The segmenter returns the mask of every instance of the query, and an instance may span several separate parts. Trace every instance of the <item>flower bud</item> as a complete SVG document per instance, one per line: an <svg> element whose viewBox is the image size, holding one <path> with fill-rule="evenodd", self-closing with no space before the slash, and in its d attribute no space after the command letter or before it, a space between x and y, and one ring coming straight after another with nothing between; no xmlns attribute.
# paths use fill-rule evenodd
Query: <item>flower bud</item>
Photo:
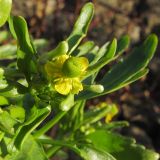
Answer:
<svg viewBox="0 0 160 160"><path fill-rule="evenodd" d="M76 77L81 76L84 72L85 74L85 70L87 69L89 63L87 59L88 58L82 57L71 57L67 59L64 63L62 69L63 74L67 77L73 78Z"/></svg>
<svg viewBox="0 0 160 160"><path fill-rule="evenodd" d="M84 89L89 90L96 93L102 93L104 90L104 86L99 84L97 85L89 85L84 87L86 88Z"/></svg>

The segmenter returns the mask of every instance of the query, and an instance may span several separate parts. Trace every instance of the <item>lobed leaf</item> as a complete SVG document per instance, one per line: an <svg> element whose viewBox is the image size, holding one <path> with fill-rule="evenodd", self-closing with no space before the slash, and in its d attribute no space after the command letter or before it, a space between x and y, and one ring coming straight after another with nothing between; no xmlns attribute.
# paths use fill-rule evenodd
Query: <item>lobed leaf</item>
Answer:
<svg viewBox="0 0 160 160"><path fill-rule="evenodd" d="M39 60L40 62L44 63L48 60L51 60L57 57L58 56L60 56L67 53L68 51L68 43L65 41L61 41L63 42L60 42L56 48L42 55Z"/></svg>
<svg viewBox="0 0 160 160"><path fill-rule="evenodd" d="M48 160L46 155L45 154L43 149L41 145L35 141L35 140L30 134L27 139L24 142L21 149L19 151L7 156L5 159L6 160Z"/></svg>
<svg viewBox="0 0 160 160"><path fill-rule="evenodd" d="M92 41L88 41L78 47L76 50L74 50L73 54L76 56L82 56L86 54L93 49L94 45L94 42Z"/></svg>
<svg viewBox="0 0 160 160"><path fill-rule="evenodd" d="M120 55L128 48L130 41L129 37L130 36L126 35L124 36L123 36L118 40L116 54L115 55L116 57Z"/></svg>
<svg viewBox="0 0 160 160"><path fill-rule="evenodd" d="M23 72L28 80L30 79L30 75L31 73L35 73L37 71L35 59L36 52L29 35L28 30L27 24L24 18L20 16L16 16L12 18L12 21L10 21L12 28L13 36L17 35L16 36L18 42L17 59L17 64L19 68L19 70Z"/></svg>
<svg viewBox="0 0 160 160"><path fill-rule="evenodd" d="M13 134L14 132L14 128L13 128L16 123L17 123L15 119L13 119L7 111L3 110L0 108L0 130L10 134Z"/></svg>
<svg viewBox="0 0 160 160"><path fill-rule="evenodd" d="M28 117L28 121L24 123L22 127L19 130L15 136L14 145L15 143L16 148L20 149L26 139L31 132L46 118L50 112L50 107L45 107L47 108L39 109L35 108L36 112L35 110L35 114L33 114L30 118L30 120Z"/></svg>
<svg viewBox="0 0 160 160"><path fill-rule="evenodd" d="M93 60L91 61L90 65L92 65L96 63L104 56L108 49L108 47L110 43L111 42L107 42L98 50L96 51L98 52L93 52L93 53L95 56Z"/></svg>
<svg viewBox="0 0 160 160"><path fill-rule="evenodd" d="M86 35L88 28L93 16L94 8L92 3L87 3L82 9L80 14L75 24L72 32L67 39L67 40L69 47L69 54L72 53L73 50L77 47L80 42Z"/></svg>
<svg viewBox="0 0 160 160"><path fill-rule="evenodd" d="M106 116L106 115L110 113L112 109L112 105L109 105L105 104L107 105L101 108L95 108L84 113L84 118L83 123L84 125L90 123L88 124L94 123L100 120Z"/></svg>
<svg viewBox="0 0 160 160"><path fill-rule="evenodd" d="M101 151L97 148L96 148L89 146L85 145L87 146L84 145L81 149L80 147L81 157L85 159L83 160L118 160L116 159L111 155L108 153L104 151Z"/></svg>
<svg viewBox="0 0 160 160"><path fill-rule="evenodd" d="M109 72L105 74L103 78L99 83L103 85L104 87L104 92L99 94L88 92L82 92L78 97L78 99L87 99L102 95L106 94L121 88L130 83L140 78L147 73L147 70L144 70L146 66L147 66L154 54L158 43L158 39L156 35L152 34L154 35L150 35L141 46L133 50L133 52L114 66L112 68Z"/></svg>
<svg viewBox="0 0 160 160"><path fill-rule="evenodd" d="M107 152L111 154L117 160L158 160L159 158L159 154L156 153L150 150L149 150L142 146L134 143L136 142L132 139L121 136L112 132L104 131L106 130L100 129L102 130L98 130L91 134L86 136L87 139L90 140L94 147L99 149L99 150ZM102 138L97 138L97 137L101 137Z"/></svg>
<svg viewBox="0 0 160 160"><path fill-rule="evenodd" d="M93 74L98 71L104 66L112 60L116 52L117 42L117 41L115 38L113 41L106 45L105 46L103 49L101 47L100 52L102 56L102 58L98 61L96 61L98 62L88 67L86 75L87 77Z"/></svg>

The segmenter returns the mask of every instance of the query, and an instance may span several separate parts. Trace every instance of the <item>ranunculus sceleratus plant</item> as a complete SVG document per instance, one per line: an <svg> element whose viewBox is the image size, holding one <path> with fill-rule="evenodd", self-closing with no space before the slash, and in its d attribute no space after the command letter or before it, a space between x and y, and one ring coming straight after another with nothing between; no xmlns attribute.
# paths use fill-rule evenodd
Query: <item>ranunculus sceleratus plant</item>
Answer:
<svg viewBox="0 0 160 160"><path fill-rule="evenodd" d="M114 131L119 127L127 126L128 122L111 122L112 118L118 113L118 107L114 104L106 104L104 101L96 106L92 106L85 108L86 101L92 98L111 93L139 79L148 73L147 65L153 56L158 42L156 35L150 35L141 45L134 49L131 53L124 57L123 52L129 47L129 36L124 36L119 39L114 39L99 47L93 41L89 41L82 43L81 40L85 37L94 12L94 7L92 3L88 3L83 7L70 35L67 39L63 41L54 49L43 54L39 54L28 32L27 24L24 18L20 16L10 16L10 12L12 3L11 0L0 0L0 27L7 21L9 26L9 29L17 44L16 56L12 57L7 64L2 63L0 69L0 159L9 160L47 160L56 155L64 159L68 157L71 150L74 154L86 160L158 160L159 156L158 154L136 143L134 139L129 138L122 136ZM112 66L110 70L106 72L101 80L96 81L96 77L101 68L119 57L118 62ZM50 137L45 133L55 126L55 133L54 137ZM10 54L6 51L6 55ZM49 116L48 120L45 119Z"/></svg>

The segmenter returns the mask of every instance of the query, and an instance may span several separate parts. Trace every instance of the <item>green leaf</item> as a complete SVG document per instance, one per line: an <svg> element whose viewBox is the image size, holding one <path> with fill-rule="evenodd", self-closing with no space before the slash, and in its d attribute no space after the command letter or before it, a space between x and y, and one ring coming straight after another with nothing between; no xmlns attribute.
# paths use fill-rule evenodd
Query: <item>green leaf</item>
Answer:
<svg viewBox="0 0 160 160"><path fill-rule="evenodd" d="M153 56L157 46L158 40L156 36L154 35L152 35L147 38L147 39L141 46L137 48L127 57L112 68L104 77L101 81L102 85L104 83L106 83L105 88L106 91L104 92L108 91L115 86L117 86L125 81L131 77L136 73L145 68L146 67Z"/></svg>
<svg viewBox="0 0 160 160"><path fill-rule="evenodd" d="M14 128L14 126L17 122L16 123L15 119L13 119L7 111L3 110L0 108L0 130L1 130L10 134L13 134L14 130L13 126Z"/></svg>
<svg viewBox="0 0 160 160"><path fill-rule="evenodd" d="M120 55L128 48L130 41L129 37L130 36L126 35L124 36L123 36L118 40L116 53L115 56L119 56Z"/></svg>
<svg viewBox="0 0 160 160"><path fill-rule="evenodd" d="M106 73L102 80L99 83L103 85L104 87L104 92L99 94L88 92L81 92L81 94L78 99L83 99L83 98L87 99L102 95L109 93L118 89L125 85L124 84L126 81L127 83L125 84L131 83L133 79L134 81L141 77L143 74L145 75L147 71L143 69L147 66L154 54L155 53L158 42L158 40L157 36L153 34L154 35L150 35L141 46L133 50L133 52L114 66L112 68L108 73ZM130 80L130 81L127 80L131 79Z"/></svg>
<svg viewBox="0 0 160 160"><path fill-rule="evenodd" d="M14 153L14 151L12 155L8 155L5 159L6 160L48 160L41 145L35 141L35 139L31 136L29 135L27 139L24 142L22 146L21 150L18 150L20 151Z"/></svg>
<svg viewBox="0 0 160 160"><path fill-rule="evenodd" d="M3 96L0 96L0 106L7 105L9 104L8 100Z"/></svg>
<svg viewBox="0 0 160 160"><path fill-rule="evenodd" d="M76 103L72 109L68 112L67 116L69 116L66 118L70 119L67 121L70 122L66 124L70 131L71 129L70 129L71 127L74 131L75 130L79 129L79 127L82 123L84 117L84 113L85 101L80 101L76 102Z"/></svg>
<svg viewBox="0 0 160 160"><path fill-rule="evenodd" d="M59 141L50 139L40 139L39 141L44 144L50 144L54 146L57 146L66 147L73 151L78 155L85 160L116 160L113 156L106 152L102 151L101 151L97 149L92 146L90 146L87 144L80 144L82 145L77 144L74 142Z"/></svg>
<svg viewBox="0 0 160 160"><path fill-rule="evenodd" d="M0 143L3 138L5 133L1 131L0 132Z"/></svg>
<svg viewBox="0 0 160 160"><path fill-rule="evenodd" d="M7 109L11 117L16 120L22 123L24 121L25 117L25 111L23 107L19 106L15 106L11 105L12 106L7 107Z"/></svg>
<svg viewBox="0 0 160 160"><path fill-rule="evenodd" d="M86 54L93 49L94 45L94 42L92 41L88 41L86 42L81 45L75 50L74 50L73 54L76 56L82 56Z"/></svg>
<svg viewBox="0 0 160 160"><path fill-rule="evenodd" d="M112 109L112 105L110 105L106 104L104 107L100 108L95 108L86 112L85 111L83 123L84 125L88 123L94 123L105 117L108 113L110 113Z"/></svg>
<svg viewBox="0 0 160 160"><path fill-rule="evenodd" d="M94 147L99 149L99 150L107 152L114 156L116 160L158 160L159 156L158 154L150 150L146 149L143 146L135 144L135 142L133 139L127 138L111 132L108 132L104 130L98 130L85 137L89 140L90 140ZM101 138L96 138L99 137Z"/></svg>
<svg viewBox="0 0 160 160"><path fill-rule="evenodd" d="M87 3L82 9L80 14L75 24L72 32L68 38L67 37L67 41L69 46L69 54L72 53L72 52L78 45L82 39L86 36L88 28L93 16L94 8L92 3Z"/></svg>
<svg viewBox="0 0 160 160"><path fill-rule="evenodd" d="M95 50L97 51L93 52L94 56L93 60L91 61L90 65L92 65L96 63L104 56L108 49L108 44L109 46L110 42L106 42L98 51L98 48L95 48Z"/></svg>
<svg viewBox="0 0 160 160"><path fill-rule="evenodd" d="M116 129L124 127L128 127L129 125L130 124L126 121L114 121L116 122L111 122L106 124L102 124L95 126L95 128L96 130L104 128L102 129L106 130L111 131Z"/></svg>
<svg viewBox="0 0 160 160"><path fill-rule="evenodd" d="M16 148L20 149L23 143L28 136L42 121L47 117L50 112L50 108L49 106L42 109L34 108L33 107L34 113L32 116L31 114L30 120L28 117L28 121L24 123L22 127L20 128L15 137L15 139L14 143L16 147Z"/></svg>
<svg viewBox="0 0 160 160"><path fill-rule="evenodd" d="M12 0L0 0L0 28L3 24L4 26L4 24L7 20L10 13L12 4Z"/></svg>
<svg viewBox="0 0 160 160"><path fill-rule="evenodd" d="M109 90L111 91L107 93L109 93L117 90L124 87L125 86L130 84L136 81L146 75L149 71L148 69L144 69L140 71L139 71L128 79L129 80L124 81L123 83L116 87L111 90Z"/></svg>
<svg viewBox="0 0 160 160"><path fill-rule="evenodd" d="M13 38L17 40L17 38L14 27L13 20L14 16L10 15L8 19L9 29L13 37Z"/></svg>
<svg viewBox="0 0 160 160"><path fill-rule="evenodd" d="M30 36L29 36L27 24L24 18L20 16L14 16L13 19L14 30L16 34L17 38L20 48L23 52L28 52L30 54L34 54L34 50L32 46Z"/></svg>
<svg viewBox="0 0 160 160"><path fill-rule="evenodd" d="M52 119L49 121L42 127L36 132L34 133L34 137L37 138L38 138L43 135L57 123L58 123L67 112L63 111L61 111L57 114L56 115L53 119Z"/></svg>
<svg viewBox="0 0 160 160"><path fill-rule="evenodd" d="M92 147L88 146L82 146L84 147L80 148L81 156L83 158L86 160L116 160L113 156L108 153L104 151L100 151L100 150L96 148L96 149Z"/></svg>
<svg viewBox="0 0 160 160"><path fill-rule="evenodd" d="M27 24L24 18L19 16L15 16L14 18L13 16L13 25L14 29L17 39L18 43L17 58L17 64L19 68L19 70L26 74L26 76L29 80L31 72L32 73L35 73L37 70L36 66L35 55L36 53L29 35L28 30Z"/></svg>
<svg viewBox="0 0 160 160"><path fill-rule="evenodd" d="M0 46L0 60L6 60L9 59L7 60L14 59L16 58L16 46L9 44L5 44L7 45Z"/></svg>
<svg viewBox="0 0 160 160"><path fill-rule="evenodd" d="M61 41L63 42L60 42L56 48L42 55L39 60L41 63L46 63L46 61L51 60L57 57L58 56L60 56L64 54L67 54L68 50L68 43L65 41Z"/></svg>
<svg viewBox="0 0 160 160"><path fill-rule="evenodd" d="M103 54L101 53L103 55L101 59L96 63L88 67L86 75L87 77L93 74L98 71L108 63L111 61L114 56L116 52L117 42L115 38L109 45L107 43L107 47L105 44L105 47L103 49L101 48L100 52L103 52Z"/></svg>
<svg viewBox="0 0 160 160"><path fill-rule="evenodd" d="M139 71L127 80L122 84L123 86L123 84L126 85L131 83L141 78L146 75L149 71L149 69L145 69L147 68L144 69Z"/></svg>

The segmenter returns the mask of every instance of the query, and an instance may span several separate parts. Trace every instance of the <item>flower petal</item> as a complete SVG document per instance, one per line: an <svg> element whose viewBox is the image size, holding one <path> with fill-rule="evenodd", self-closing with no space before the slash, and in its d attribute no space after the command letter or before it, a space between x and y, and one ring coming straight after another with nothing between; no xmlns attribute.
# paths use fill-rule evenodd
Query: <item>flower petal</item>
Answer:
<svg viewBox="0 0 160 160"><path fill-rule="evenodd" d="M79 59L81 66L81 70L84 71L88 68L89 64L88 59L84 57L79 57Z"/></svg>
<svg viewBox="0 0 160 160"><path fill-rule="evenodd" d="M61 76L61 68L58 66L60 65L58 65L53 62L47 62L45 65L45 70L48 76L51 78L57 77Z"/></svg>
<svg viewBox="0 0 160 160"><path fill-rule="evenodd" d="M71 92L74 94L78 94L79 92L83 90L83 86L79 79L80 78L72 78L72 88Z"/></svg>
<svg viewBox="0 0 160 160"><path fill-rule="evenodd" d="M70 79L64 79L63 78L59 79L55 84L54 87L57 92L63 95L65 95L69 94L72 88L72 84Z"/></svg>

